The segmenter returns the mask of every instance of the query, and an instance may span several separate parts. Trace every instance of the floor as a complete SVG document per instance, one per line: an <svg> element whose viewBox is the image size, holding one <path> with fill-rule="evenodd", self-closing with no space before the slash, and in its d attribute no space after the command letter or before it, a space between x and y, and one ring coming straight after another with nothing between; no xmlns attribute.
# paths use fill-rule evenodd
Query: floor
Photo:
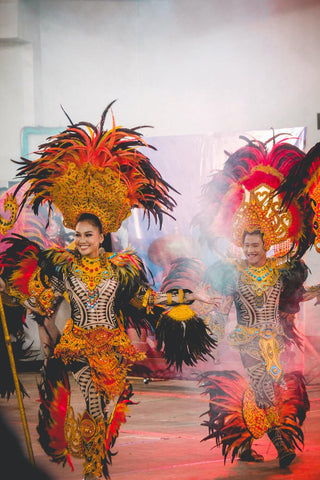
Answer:
<svg viewBox="0 0 320 480"><path fill-rule="evenodd" d="M196 381L190 380L154 380L146 383L140 378L132 378L135 394L133 400L138 404L132 405L127 423L123 425L115 449L116 453L110 468L111 480L177 480L248 479L287 479L306 479L313 480L320 479L320 384L313 384L307 388L311 402L311 410L304 425L305 447L303 452L299 452L294 462L287 469L279 469L274 448L266 436L256 442L255 449L265 456L265 462L258 464L247 464L236 460L232 465L229 461L224 465L220 449L209 442L200 442L207 432L201 424L201 414L205 412L207 407L207 399L202 396ZM42 451L37 439L37 382L40 378L39 372L23 372L18 375L30 395L23 400L30 436L35 464L46 471L52 480L80 480L82 476L82 460L73 460L74 472L68 465L64 467L52 463ZM0 399L0 412L16 434L26 452L26 443L16 396L8 400ZM82 399L75 385L72 404L82 410Z"/></svg>

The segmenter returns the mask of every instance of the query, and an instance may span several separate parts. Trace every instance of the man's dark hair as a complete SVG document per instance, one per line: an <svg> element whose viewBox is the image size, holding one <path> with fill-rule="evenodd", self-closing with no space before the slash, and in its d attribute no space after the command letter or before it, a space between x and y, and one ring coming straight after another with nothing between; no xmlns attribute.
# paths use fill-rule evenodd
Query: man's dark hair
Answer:
<svg viewBox="0 0 320 480"><path fill-rule="evenodd" d="M253 232L245 230L243 233L241 241L243 246L245 239L245 237L248 235L259 235L264 243L264 233L259 229L255 229L257 230L251 231Z"/></svg>

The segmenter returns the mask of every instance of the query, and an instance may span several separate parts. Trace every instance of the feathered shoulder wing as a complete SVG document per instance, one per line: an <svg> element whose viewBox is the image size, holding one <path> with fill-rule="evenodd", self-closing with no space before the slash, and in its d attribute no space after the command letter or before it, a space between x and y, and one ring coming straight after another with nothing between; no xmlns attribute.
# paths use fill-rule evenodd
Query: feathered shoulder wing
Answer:
<svg viewBox="0 0 320 480"><path fill-rule="evenodd" d="M129 289L132 293L137 290L141 282L147 282L147 276L145 267L141 258L140 258L132 247L130 247L125 250L119 252L115 252L114 254L108 257L108 259L114 267L117 276L120 284L120 288L124 289Z"/></svg>

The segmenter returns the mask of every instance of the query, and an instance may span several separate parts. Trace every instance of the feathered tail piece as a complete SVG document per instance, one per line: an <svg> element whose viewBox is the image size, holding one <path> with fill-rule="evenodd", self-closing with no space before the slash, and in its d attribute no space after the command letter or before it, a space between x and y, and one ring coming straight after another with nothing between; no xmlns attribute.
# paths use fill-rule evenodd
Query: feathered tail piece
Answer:
<svg viewBox="0 0 320 480"><path fill-rule="evenodd" d="M70 390L70 386L68 376L63 363L59 360L51 358L44 369L41 383L38 386L40 398L39 421L37 429L39 436L39 441L46 454L51 458L53 462L64 465L68 462L73 471L73 466L70 457L68 443L65 434L65 423L69 406Z"/></svg>
<svg viewBox="0 0 320 480"><path fill-rule="evenodd" d="M255 403L253 392L244 378L234 371L223 371L219 372L207 372L199 376L200 385L204 390L203 394L209 394L209 410L202 415L209 415L209 419L201 423L209 429L209 433L203 440L214 439L216 446L222 446L222 452L225 462L230 454L232 463L239 452L240 448L244 450L249 447L254 439L259 438L277 428L288 448L293 445L300 449L304 442L304 438L301 426L310 407L303 376L298 372L285 374L284 378L287 385L287 390L276 384L276 405L265 409L259 409Z"/></svg>
<svg viewBox="0 0 320 480"><path fill-rule="evenodd" d="M215 440L216 446L222 446L222 452L225 462L229 454L231 454L231 461L233 462L238 452L240 447L249 445L253 437L246 425L242 413L242 398L247 385L246 381L238 373L231 371L223 371L221 372L206 372L199 377L200 385L204 390L203 394L209 394L209 410L202 415L209 414L209 419L203 422L202 425L208 427L209 433L202 441L211 439Z"/></svg>

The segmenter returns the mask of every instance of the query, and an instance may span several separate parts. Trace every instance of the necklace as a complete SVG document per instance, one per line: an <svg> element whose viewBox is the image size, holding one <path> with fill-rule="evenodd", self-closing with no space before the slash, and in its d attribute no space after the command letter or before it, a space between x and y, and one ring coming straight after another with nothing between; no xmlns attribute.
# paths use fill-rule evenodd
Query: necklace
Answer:
<svg viewBox="0 0 320 480"><path fill-rule="evenodd" d="M269 259L262 267L256 267L249 265L242 271L242 281L251 287L257 296L262 296L265 291L271 286L275 285L279 277L279 271L271 263Z"/></svg>
<svg viewBox="0 0 320 480"><path fill-rule="evenodd" d="M111 257L105 257L103 260L103 266L101 263L101 258L96 258L92 259L87 257L82 257L79 259L75 259L75 260L72 266L72 274L81 279L81 280L86 286L87 301L87 305L91 308L95 307L99 299L99 290L98 285L104 280L113 276L113 271L108 259L115 255L111 255Z"/></svg>

